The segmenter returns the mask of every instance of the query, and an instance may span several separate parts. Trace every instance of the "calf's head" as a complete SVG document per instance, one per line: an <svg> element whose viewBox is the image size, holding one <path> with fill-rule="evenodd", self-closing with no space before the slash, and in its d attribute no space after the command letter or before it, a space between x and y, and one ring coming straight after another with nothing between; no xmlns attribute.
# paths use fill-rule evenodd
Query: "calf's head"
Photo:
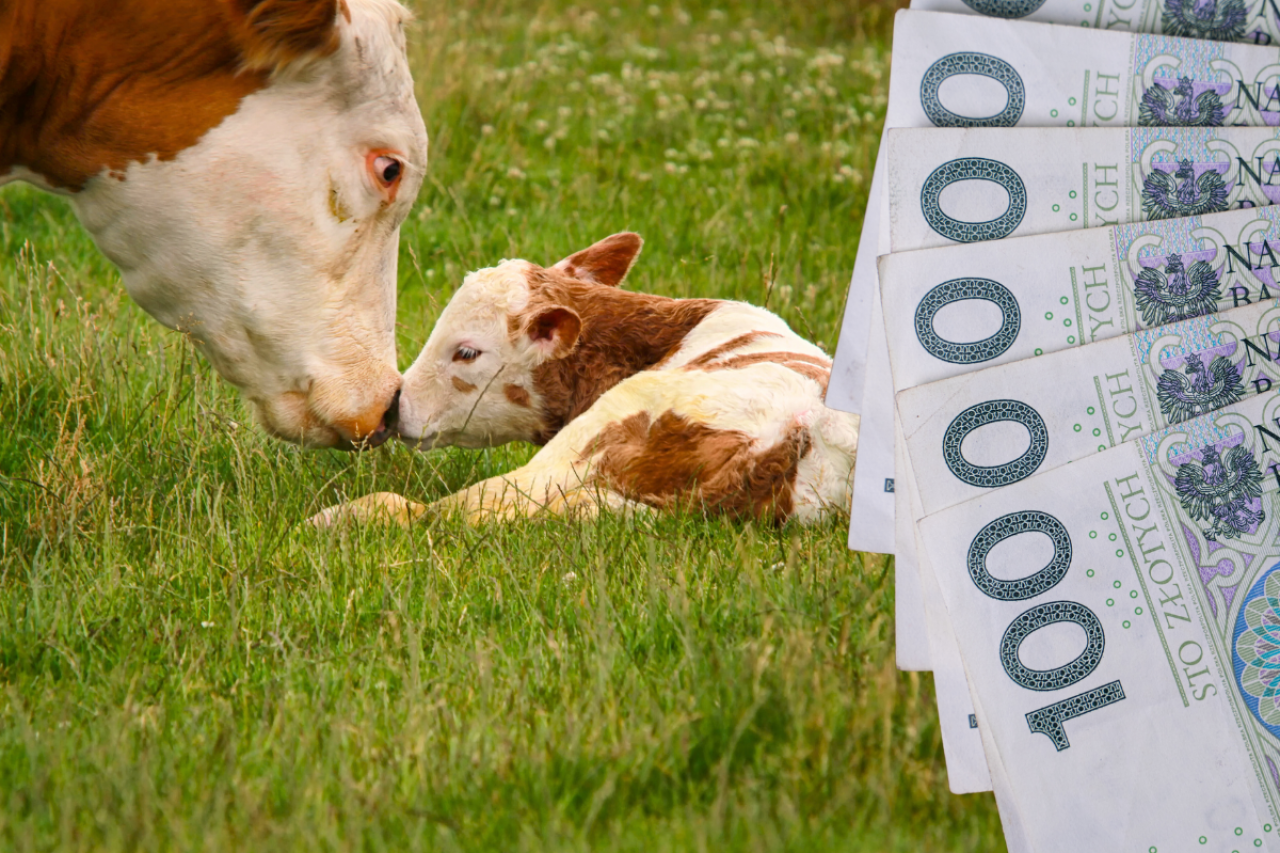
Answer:
<svg viewBox="0 0 1280 853"><path fill-rule="evenodd" d="M621 283L641 250L642 242L637 234L620 232L545 269L525 260L511 260L469 274L440 316L418 358L405 373L397 427L404 441L424 449L437 446L488 447L515 440L544 441L547 423L547 402L538 375L554 361L569 359L597 317L583 316L581 294L594 288L612 288ZM577 300L563 298L570 293L580 294Z"/></svg>
<svg viewBox="0 0 1280 853"><path fill-rule="evenodd" d="M68 195L100 248L119 266L130 295L159 322L188 334L221 375L244 390L269 432L309 446L347 447L388 434L382 420L400 386L393 348L398 230L418 191L427 163L427 136L416 104L405 53L404 10L392 0L124 0L108 4L73 0L13 0L38 19L31 33L0 32L0 116L0 181L18 177ZM5 72L32 78L26 89L4 89Z"/></svg>

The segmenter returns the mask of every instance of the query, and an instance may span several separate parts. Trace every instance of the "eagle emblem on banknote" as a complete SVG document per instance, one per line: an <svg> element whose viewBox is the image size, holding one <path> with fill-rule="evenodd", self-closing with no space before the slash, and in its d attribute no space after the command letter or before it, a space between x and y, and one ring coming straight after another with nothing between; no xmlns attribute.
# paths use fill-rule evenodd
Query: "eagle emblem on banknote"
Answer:
<svg viewBox="0 0 1280 853"><path fill-rule="evenodd" d="M1209 541L1238 538L1266 518L1260 501L1262 477L1251 451L1241 445L1229 448L1221 456L1216 447L1212 444L1204 446L1200 462L1193 459L1180 465L1175 478L1175 487L1183 507L1194 520L1210 523L1202 532Z"/></svg>
<svg viewBox="0 0 1280 853"><path fill-rule="evenodd" d="M1135 279L1134 289L1136 306L1142 314L1144 326L1150 328L1201 316L1215 310L1221 297L1218 275L1206 261L1198 260L1185 268L1180 254L1168 255L1165 268L1153 267L1144 268Z"/></svg>
<svg viewBox="0 0 1280 853"><path fill-rule="evenodd" d="M1155 81L1144 93L1141 100L1139 114L1139 125L1146 126L1215 127L1223 125L1225 112L1221 99L1214 89L1206 89L1196 96L1191 78L1183 77L1178 80L1177 86L1171 90Z"/></svg>
<svg viewBox="0 0 1280 853"><path fill-rule="evenodd" d="M1239 41L1244 34L1247 11L1243 0L1165 0L1162 16L1162 33L1168 36L1196 38L1217 41Z"/></svg>
<svg viewBox="0 0 1280 853"><path fill-rule="evenodd" d="M1157 398L1162 411L1170 423L1179 423L1239 401L1243 396L1244 390L1239 371L1229 359L1220 355L1213 358L1206 367L1198 353L1192 353L1187 356L1183 373L1176 369L1165 370L1157 381Z"/></svg>
<svg viewBox="0 0 1280 853"><path fill-rule="evenodd" d="M1194 164L1188 159L1182 159L1173 173L1155 168L1144 178L1142 196L1143 209L1148 220L1194 216L1226 210L1228 205L1228 187L1220 174L1214 169L1210 168L1196 177Z"/></svg>

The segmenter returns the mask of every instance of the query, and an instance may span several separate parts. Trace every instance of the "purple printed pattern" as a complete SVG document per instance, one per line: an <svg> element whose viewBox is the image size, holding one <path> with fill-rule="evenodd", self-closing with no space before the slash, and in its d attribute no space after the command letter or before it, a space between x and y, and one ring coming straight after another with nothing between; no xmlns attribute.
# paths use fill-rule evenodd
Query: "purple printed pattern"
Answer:
<svg viewBox="0 0 1280 853"><path fill-rule="evenodd" d="M1261 503L1262 478L1252 451L1242 445L1242 438L1234 442L1208 443L1200 450L1198 460L1194 453L1184 454L1176 460L1178 465L1174 485L1183 509L1192 519L1208 523L1201 531L1207 540L1216 542L1254 533L1266 516Z"/></svg>
<svg viewBox="0 0 1280 853"><path fill-rule="evenodd" d="M1139 124L1146 126L1216 127L1224 125L1229 115L1236 109L1228 100L1225 104L1222 96L1229 96L1233 83L1199 81L1184 76L1177 78L1155 78L1141 96L1139 107ZM1280 115L1263 113L1262 118L1266 124L1273 126L1277 123L1272 117L1280 119Z"/></svg>

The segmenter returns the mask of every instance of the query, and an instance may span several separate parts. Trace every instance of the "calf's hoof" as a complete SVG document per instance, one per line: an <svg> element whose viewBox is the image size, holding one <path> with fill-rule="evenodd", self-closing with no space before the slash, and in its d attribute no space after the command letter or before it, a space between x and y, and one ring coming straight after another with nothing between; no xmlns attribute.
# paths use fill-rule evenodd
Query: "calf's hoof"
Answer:
<svg viewBox="0 0 1280 853"><path fill-rule="evenodd" d="M344 525L369 523L394 524L406 528L426 511L426 506L409 501L396 493L379 492L342 504L330 507L310 517L306 522L308 526L319 529L331 528Z"/></svg>

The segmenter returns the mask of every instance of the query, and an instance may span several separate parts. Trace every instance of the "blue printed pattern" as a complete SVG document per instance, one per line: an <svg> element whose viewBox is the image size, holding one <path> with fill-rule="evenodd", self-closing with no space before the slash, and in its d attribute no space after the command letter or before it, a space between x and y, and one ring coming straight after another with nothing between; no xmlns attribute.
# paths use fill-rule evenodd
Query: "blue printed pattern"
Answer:
<svg viewBox="0 0 1280 853"><path fill-rule="evenodd" d="M1221 334L1215 334L1210 328L1219 321L1217 315L1206 315L1178 323L1172 328L1166 326L1151 330L1136 331L1134 340L1141 364L1146 365L1150 360L1150 351L1159 339L1177 335L1181 340L1181 345L1165 347L1157 356L1157 360L1162 362L1171 357L1191 352L1200 352L1226 344L1231 340Z"/></svg>
<svg viewBox="0 0 1280 853"><path fill-rule="evenodd" d="M1245 704L1266 730L1276 737L1280 737L1280 563L1262 574L1247 592L1236 620L1232 636L1233 666L1236 683Z"/></svg>
<svg viewBox="0 0 1280 853"><path fill-rule="evenodd" d="M1187 160L1200 165L1224 161L1221 153L1210 150L1208 143L1217 139L1216 133L1200 128L1163 127L1140 127L1131 129L1131 162L1140 164L1143 160L1143 152L1155 142L1172 142L1176 149L1172 151L1161 151L1151 161L1157 164L1175 164Z"/></svg>
<svg viewBox="0 0 1280 853"><path fill-rule="evenodd" d="M1165 36L1151 35L1137 35L1134 47L1134 72L1140 79L1143 72L1152 61L1163 56L1174 56L1180 61L1177 66L1169 65L1160 71L1161 76L1182 78L1187 77L1199 81L1214 81L1220 76L1211 66L1212 62L1226 56L1226 45L1221 42L1199 40L1173 39Z"/></svg>
<svg viewBox="0 0 1280 853"><path fill-rule="evenodd" d="M1190 217L1117 225L1114 230L1117 256L1122 259L1128 258L1130 248L1137 240L1155 235L1161 239L1159 246L1139 249L1139 260L1150 257L1164 257L1171 254L1189 253L1207 248L1213 248L1209 242L1195 236L1195 232L1203 227L1203 216ZM1259 212L1266 210L1270 213L1270 208L1260 208Z"/></svg>
<svg viewBox="0 0 1280 853"><path fill-rule="evenodd" d="M1215 417L1198 417L1193 420L1151 433L1136 440L1147 462L1161 470L1172 473L1183 462L1199 458L1204 447L1213 444L1221 451L1240 444L1244 441L1238 425L1228 421L1221 427L1217 426ZM1167 458L1159 454L1160 444L1172 433L1188 436L1185 441L1173 444L1166 448Z"/></svg>

